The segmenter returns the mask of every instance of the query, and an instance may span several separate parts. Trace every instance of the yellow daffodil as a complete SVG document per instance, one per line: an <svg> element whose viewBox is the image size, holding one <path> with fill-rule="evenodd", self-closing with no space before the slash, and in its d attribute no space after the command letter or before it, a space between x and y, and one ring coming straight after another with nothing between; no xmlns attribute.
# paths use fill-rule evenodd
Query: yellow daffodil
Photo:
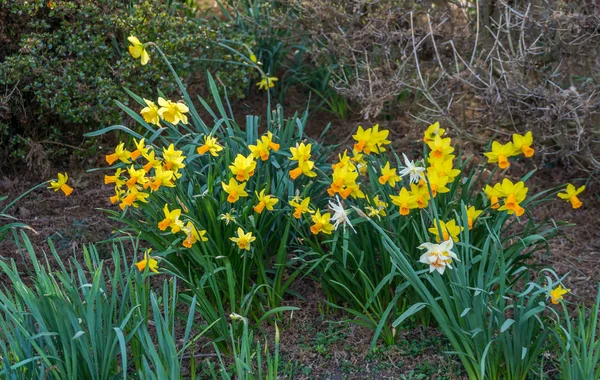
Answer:
<svg viewBox="0 0 600 380"><path fill-rule="evenodd" d="M361 152L368 155L371 153L380 153L386 150L383 146L392 143L387 138L389 134L389 130L383 130L379 131L379 124L377 124L371 128L364 130L362 126L358 126L357 133L351 137L356 141L354 148L357 152Z"/></svg>
<svg viewBox="0 0 600 380"><path fill-rule="evenodd" d="M559 300L560 302L562 300L564 295L571 291L568 289L562 288L562 285L559 285L558 287L550 291L551 302L554 304L559 304Z"/></svg>
<svg viewBox="0 0 600 380"><path fill-rule="evenodd" d="M136 208L138 207L137 200L144 203L148 202L147 198L151 195L144 192L139 191L136 187L131 187L126 193L125 197L122 198L122 202L119 205L123 211L127 206L132 206Z"/></svg>
<svg viewBox="0 0 600 380"><path fill-rule="evenodd" d="M147 106L143 108L140 112L143 118L147 123L154 124L160 127L160 117L158 112L160 108L153 102L144 98L143 99Z"/></svg>
<svg viewBox="0 0 600 380"><path fill-rule="evenodd" d="M208 231L204 230L198 231L192 222L188 220L188 223L180 229L187 235L183 242L183 246L187 248L191 248L198 240L204 242L209 240L205 236Z"/></svg>
<svg viewBox="0 0 600 380"><path fill-rule="evenodd" d="M180 150L175 150L174 144L170 144L168 148L163 147L163 165L164 169L173 171L176 178L180 178L177 176L177 172L181 169L185 167L185 165L183 162L187 156L183 156L183 152Z"/></svg>
<svg viewBox="0 0 600 380"><path fill-rule="evenodd" d="M489 201L492 209L498 209L500 206L500 198L501 194L499 190L499 184L496 184L493 188L489 185L488 185L483 189L484 193Z"/></svg>
<svg viewBox="0 0 600 380"><path fill-rule="evenodd" d="M265 208L270 211L274 209L274 205L278 203L278 199L270 195L265 195L265 191L264 189L259 193L255 192L259 202L255 207L254 205L254 211L260 214Z"/></svg>
<svg viewBox="0 0 600 380"><path fill-rule="evenodd" d="M470 231L473 227L474 222L479 216L483 211L484 210L478 210L473 206L467 209L468 226Z"/></svg>
<svg viewBox="0 0 600 380"><path fill-rule="evenodd" d="M60 173L57 174L57 181L50 181L50 186L47 188L52 189L56 192L59 191L59 190L63 192L65 196L69 196L72 193L73 189L68 185L67 184L68 178L68 174L65 172L64 174Z"/></svg>
<svg viewBox="0 0 600 380"><path fill-rule="evenodd" d="M176 187L173 181L174 177L174 172L169 170L165 170L160 166L155 169L154 176L151 181L144 185L146 189L148 185L153 191L157 191L161 186L170 187Z"/></svg>
<svg viewBox="0 0 600 380"><path fill-rule="evenodd" d="M136 147L136 150L132 151L130 154L130 159L135 160L141 155L147 154L150 148L146 146L144 137L138 141L137 139L134 139L134 143Z"/></svg>
<svg viewBox="0 0 600 380"><path fill-rule="evenodd" d="M345 200L350 193L350 190L347 189L347 185L355 184L356 180L358 177L358 173L351 170L350 166L336 166L332 174L332 182L331 186L327 190L329 195L333 197L337 193L341 194Z"/></svg>
<svg viewBox="0 0 600 380"><path fill-rule="evenodd" d="M232 237L229 239L238 245L239 249L244 249L249 251L251 248L251 243L255 241L256 239L252 234L252 232L244 233L243 229L240 227L238 227L237 231L237 235L236 237Z"/></svg>
<svg viewBox="0 0 600 380"><path fill-rule="evenodd" d="M290 177L294 180L298 178L302 174L308 177L315 177L318 175L312 170L314 167L314 162L309 160L305 161L299 162L298 167L290 171Z"/></svg>
<svg viewBox="0 0 600 380"><path fill-rule="evenodd" d="M379 196L374 196L373 201L369 200L370 205L365 207L366 212L367 210L367 215L372 218L375 217L379 218L387 216L386 211L387 206L389 204L379 199Z"/></svg>
<svg viewBox="0 0 600 380"><path fill-rule="evenodd" d="M263 136L258 140L256 145L249 145L248 147L252 153L255 158L261 158L262 161L266 161L269 157L270 151L278 151L281 145L273 142L273 134L269 131L267 135Z"/></svg>
<svg viewBox="0 0 600 380"><path fill-rule="evenodd" d="M448 177L448 183L452 183L457 176L461 173L460 169L453 168L453 163L454 155L449 155L442 159L428 159L431 166L429 167L434 169L438 175L444 177Z"/></svg>
<svg viewBox="0 0 600 380"><path fill-rule="evenodd" d="M451 145L451 138L442 138L437 134L433 139L433 140L427 143L427 144L431 151L429 156L433 159L439 160L444 158L454 152L454 148Z"/></svg>
<svg viewBox="0 0 600 380"><path fill-rule="evenodd" d="M230 170L236 177L236 181L247 181L254 173L256 166L256 162L251 154L246 157L242 154L238 154L235 159L232 165L229 165Z"/></svg>
<svg viewBox="0 0 600 380"><path fill-rule="evenodd" d="M309 205L310 203L310 197L306 198L302 200L298 199L293 199L289 202L290 206L294 207L294 211L293 215L296 219L300 219L303 213L307 213L311 214L315 212L314 211L310 209Z"/></svg>
<svg viewBox="0 0 600 380"><path fill-rule="evenodd" d="M533 143L533 139L532 132L530 131L524 135L514 134L512 135L514 151L512 154L517 155L522 153L525 157L529 158L533 156L535 151L531 146Z"/></svg>
<svg viewBox="0 0 600 380"><path fill-rule="evenodd" d="M483 154L488 158L488 163L498 163L498 166L502 169L507 169L510 165L508 158L514 155L515 149L513 143L509 142L505 144L502 144L496 141L492 141L492 148L491 152L487 152Z"/></svg>
<svg viewBox="0 0 600 380"><path fill-rule="evenodd" d="M208 152L213 156L216 157L218 156L218 152L222 151L224 148L218 142L216 137L212 137L212 135L205 135L204 138L204 143L203 145L198 147L197 150L198 154L202 155Z"/></svg>
<svg viewBox="0 0 600 380"><path fill-rule="evenodd" d="M257 86L262 90L269 90L267 89L272 88L275 86L275 82L278 81L278 77L271 77L267 76L257 83Z"/></svg>
<svg viewBox="0 0 600 380"><path fill-rule="evenodd" d="M132 44L128 48L130 53L134 59L141 58L141 64L146 65L150 59L146 49L145 45L141 43L137 37L133 36L129 36L128 41Z"/></svg>
<svg viewBox="0 0 600 380"><path fill-rule="evenodd" d="M401 181L402 179L396 172L396 168L391 168L389 162L387 162L384 167L381 167L381 171L382 175L378 178L379 183L383 185L387 183L391 186L394 187L397 181Z"/></svg>
<svg viewBox="0 0 600 380"><path fill-rule="evenodd" d="M440 128L439 122L435 122L434 124L429 125L427 129L425 130L424 135L423 141L426 143L432 142L435 138L437 136L443 137L445 130L446 129Z"/></svg>
<svg viewBox="0 0 600 380"><path fill-rule="evenodd" d="M165 217L162 221L158 223L158 227L161 231L165 231L167 228L171 228L171 233L175 234L180 231L183 227L183 223L180 219L181 213L181 209L174 209L170 211L167 204L164 205L163 212Z"/></svg>
<svg viewBox="0 0 600 380"><path fill-rule="evenodd" d="M140 272L143 272L147 266L152 272L158 273L158 263L156 259L152 258L149 254L152 250L153 249L148 249L148 250L144 252L144 259L134 264Z"/></svg>
<svg viewBox="0 0 600 380"><path fill-rule="evenodd" d="M310 226L310 230L315 236L321 232L328 235L334 231L334 226L330 223L331 217L330 213L326 213L322 214L320 210L316 210L316 211L312 216L311 214L311 219L314 224Z"/></svg>
<svg viewBox="0 0 600 380"><path fill-rule="evenodd" d="M302 142L303 143L298 144L297 142L296 147L291 147L290 150L291 155L290 160L298 162L298 167L290 171L290 177L294 180L303 174L309 177L314 177L318 175L312 170L314 167L314 162L310 160L312 147L310 143L306 144Z"/></svg>
<svg viewBox="0 0 600 380"><path fill-rule="evenodd" d="M525 210L519 204L525 200L528 189L522 181L515 183L505 178L502 182L499 189L500 195L504 199L504 203L498 210L500 211L507 210L509 215L514 213L518 216L522 216Z"/></svg>
<svg viewBox="0 0 600 380"><path fill-rule="evenodd" d="M111 204L115 204L120 201L122 201L123 196L125 193L126 192L118 187L115 187L115 195L111 196L109 199L111 203Z"/></svg>
<svg viewBox="0 0 600 380"><path fill-rule="evenodd" d="M111 176L107 175L104 176L104 183L106 184L110 184L114 183L116 187L120 188L121 187L125 184L125 180L121 179L121 174L123 173L123 169L121 168L117 168L114 175Z"/></svg>
<svg viewBox="0 0 600 380"><path fill-rule="evenodd" d="M169 100L159 97L158 99L158 103L160 107L158 111L159 116L164 120L174 125L178 124L180 121L184 124L188 124L188 119L185 113L189 112L189 108L184 103L178 102L173 102Z"/></svg>
<svg viewBox="0 0 600 380"><path fill-rule="evenodd" d="M429 190L426 186L420 186L417 184L411 183L410 185L411 191L410 189L410 194L414 196L416 202L419 209L423 209L427 207L430 199L430 195Z"/></svg>
<svg viewBox="0 0 600 380"><path fill-rule="evenodd" d="M393 204L399 207L400 215L405 216L409 215L411 209L419 208L416 201L416 197L409 192L406 188L402 188L399 193L399 195L391 195L390 198Z"/></svg>
<svg viewBox="0 0 600 380"><path fill-rule="evenodd" d="M233 178L231 178L228 184L221 182L224 191L228 194L227 201L231 203L234 203L238 201L240 197L247 197L248 193L245 190L246 182L239 183Z"/></svg>
<svg viewBox="0 0 600 380"><path fill-rule="evenodd" d="M457 225L455 220L453 219L448 222L444 222L440 220L439 223L442 232L443 242L451 239L455 242L459 241L459 233L465 229ZM427 230L434 235L438 243L441 241L438 228L438 220L436 219L433 224L433 226Z"/></svg>
<svg viewBox="0 0 600 380"><path fill-rule="evenodd" d="M161 160L155 158L155 151L153 149L146 153L147 154L142 153L143 157L148 161L143 167L144 171L147 173L153 168L158 168L156 167L162 166L162 164Z"/></svg>
<svg viewBox="0 0 600 380"><path fill-rule="evenodd" d="M106 162L110 165L111 165L118 160L119 160L125 163L129 163L131 161L129 161L131 153L127 150L124 148L124 144L122 141L116 148L114 153L110 154L106 156Z"/></svg>
<svg viewBox="0 0 600 380"><path fill-rule="evenodd" d="M310 143L306 144L303 142L299 144L297 142L296 147L292 147L290 148L290 152L292 156L289 159L293 161L297 161L299 162L303 161L307 161L310 159L311 155L311 150L312 146Z"/></svg>
<svg viewBox="0 0 600 380"><path fill-rule="evenodd" d="M351 157L347 154L347 150L343 150L345 151L341 154L338 154L339 161L336 163L332 164L332 170L341 169L346 166L349 166L350 170L355 171L356 169Z"/></svg>
<svg viewBox="0 0 600 380"><path fill-rule="evenodd" d="M259 158L263 161L264 161L268 160L269 156L269 149L268 142L264 141L262 140L264 139L261 139L257 140L256 145L247 145L250 150L254 158L258 159Z"/></svg>
<svg viewBox="0 0 600 380"><path fill-rule="evenodd" d="M433 197L436 197L438 193L446 193L450 191L450 190L447 186L449 178L448 176L440 176L438 172L434 168L430 167L427 170L427 174L426 179L431 189L431 193ZM426 186L425 181L422 180L422 183Z"/></svg>
<svg viewBox="0 0 600 380"><path fill-rule="evenodd" d="M145 185L147 184L149 180L146 176L146 172L142 169L136 169L132 164L127 170L130 177L125 183L130 190L132 188L139 184L140 185Z"/></svg>
<svg viewBox="0 0 600 380"><path fill-rule="evenodd" d="M571 203L573 209L577 209L581 207L582 203L577 196L585 190L585 185L578 188L571 184L568 184L564 192L558 192L558 197Z"/></svg>

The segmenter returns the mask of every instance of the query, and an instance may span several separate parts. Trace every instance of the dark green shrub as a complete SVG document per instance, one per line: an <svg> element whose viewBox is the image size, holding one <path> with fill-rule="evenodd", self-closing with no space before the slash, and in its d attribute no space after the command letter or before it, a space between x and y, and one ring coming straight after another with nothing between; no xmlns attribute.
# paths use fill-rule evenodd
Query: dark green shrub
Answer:
<svg viewBox="0 0 600 380"><path fill-rule="evenodd" d="M169 71L155 53L148 65L142 66L129 55L127 37L134 34L143 42L156 41L171 58L172 64L185 82L197 92L202 92L202 85L194 85L207 69L221 79L233 96L242 98L254 74L248 69L236 63L230 52L214 43L218 40L227 39L253 46L253 42L225 24L198 18L183 4L158 0L87 0L50 2L39 0L24 2L17 0L0 0L0 40L11 42L0 47L0 84L7 90L0 94L0 137L5 150L1 156L24 156L30 149L22 149L29 139L41 143L44 148L61 146L56 144L47 145L48 140L81 144L81 133L124 119L114 102L115 98L127 101L121 89L125 86L137 93L151 95L158 88L166 94L176 97L176 89L170 81L165 81L161 74Z"/></svg>

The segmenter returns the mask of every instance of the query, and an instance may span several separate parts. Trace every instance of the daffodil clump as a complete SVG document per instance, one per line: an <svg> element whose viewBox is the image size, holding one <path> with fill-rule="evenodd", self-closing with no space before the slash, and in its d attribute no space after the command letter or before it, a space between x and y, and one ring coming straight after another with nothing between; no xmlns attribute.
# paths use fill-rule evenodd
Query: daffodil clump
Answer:
<svg viewBox="0 0 600 380"><path fill-rule="evenodd" d="M481 329L486 331L467 340L451 339L455 352L478 352L478 356L460 356L471 376L483 368L494 369L493 364L472 364L491 339L504 339L500 332L512 323L506 317L538 314L539 310L521 313L521 309L561 299L565 294L553 282L543 287L536 282L532 303L515 296L514 286L529 273L527 259L545 247L545 241L556 233L557 225L533 220L529 211L557 195L577 209L583 204L579 198L584 188L570 185L561 192L554 188L531 195L527 181L534 171L518 179L507 170L515 156L533 157L533 134L513 135L511 141L493 141L489 151L478 155L489 163L479 164L456 148L449 131L436 122L424 129L421 154L414 150L395 153L390 132L379 125L358 126L348 147L325 146L303 134L308 114L285 119L281 109L267 113L266 117L247 116L245 126L238 125L218 93L217 85L209 74L208 80L216 108L201 100L206 112L198 113L182 85L183 101L176 102L160 96L156 102L137 96L138 109L123 108L147 130L144 136L136 134L133 142L122 141L105 158L114 171L105 177L105 183L115 187L111 201L123 210L116 214L127 226L128 232L138 234L155 252L156 257L146 255L137 268L161 272L160 268L181 277L199 301L198 305L217 338L228 335L227 316L232 313L256 315L267 310L276 315L291 284L299 275L317 278L331 305L350 311L360 324L371 328L390 345L397 337L391 318L401 321L410 316L428 323L433 318L448 337ZM517 323L532 333L540 330L535 317ZM276 80L261 72L265 81L258 86L268 91ZM504 355L494 345L489 355ZM212 117L211 124L202 117Z"/></svg>

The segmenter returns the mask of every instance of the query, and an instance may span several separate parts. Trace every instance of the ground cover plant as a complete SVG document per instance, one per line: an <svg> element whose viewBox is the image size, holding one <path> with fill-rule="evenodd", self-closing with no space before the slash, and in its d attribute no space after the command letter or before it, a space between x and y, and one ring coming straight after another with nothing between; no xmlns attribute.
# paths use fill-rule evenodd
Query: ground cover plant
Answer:
<svg viewBox="0 0 600 380"><path fill-rule="evenodd" d="M251 1L220 5L222 16L256 38L257 46L223 39L213 41L252 76L265 106L240 115L228 85L210 71L206 73L206 96L193 96L161 44L133 31L127 37L128 65L143 67L163 82L158 88L123 89L130 99L115 106L130 119L87 134L91 138L117 134L119 141L88 171L110 189L103 211L114 223L110 239L75 249L75 256L61 256L51 239L46 251L35 249L26 232L36 232L11 214L15 205L45 187L56 197L77 197L81 180L62 172L1 207L0 239L13 239L19 258L2 261L0 373L11 378L49 377L232 378L263 379L309 377L313 369L281 348L308 299L316 294L318 315L328 327L308 338L291 338L321 358L331 357L331 345L350 338L341 325L365 336L365 358L381 368L376 372L364 370L349 361L343 361L343 376L366 377L377 373L406 378L526 379L531 378L596 378L599 370L597 318L600 301L574 305L566 271L546 264L555 238L572 225L555 214L540 218L540 210L557 204L577 212L588 205L590 179L536 183L536 161L544 147L533 132L502 134L475 148L460 143L462 131L445 122L424 123L412 148L397 149L395 132L370 121L357 122L347 139L326 139L330 124L319 134L309 134L311 109L290 114L276 101L285 96L286 76L277 76L289 61L289 45L277 46L279 29L251 29L269 21L278 8L270 2ZM417 353L426 342L430 336L438 365L423 361L404 370L388 356L396 349ZM419 329L422 338L407 338L406 329Z"/></svg>

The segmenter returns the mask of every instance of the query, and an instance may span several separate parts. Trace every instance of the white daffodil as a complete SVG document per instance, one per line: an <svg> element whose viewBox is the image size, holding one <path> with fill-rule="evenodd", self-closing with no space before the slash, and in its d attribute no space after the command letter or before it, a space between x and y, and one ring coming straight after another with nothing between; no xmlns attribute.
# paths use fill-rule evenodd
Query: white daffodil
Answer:
<svg viewBox="0 0 600 380"><path fill-rule="evenodd" d="M345 210L341 203L339 198L336 197L337 204L331 200L329 202L329 209L333 212L333 216L331 216L330 221L334 223L334 228L336 231L340 224L344 226L344 231L346 227L346 224L350 226L354 232L356 232L349 219L348 216L351 210Z"/></svg>
<svg viewBox="0 0 600 380"><path fill-rule="evenodd" d="M418 183L422 177L422 173L425 171L425 167L419 167L414 164L414 161L410 161L407 156L403 153L404 162L405 164L405 168L401 170L399 174L401 177L410 176L410 183Z"/></svg>
<svg viewBox="0 0 600 380"><path fill-rule="evenodd" d="M227 213L219 215L219 219L225 222L226 225L229 225L230 222L235 222L236 221L235 216L229 213Z"/></svg>
<svg viewBox="0 0 600 380"><path fill-rule="evenodd" d="M426 243L421 244L417 249L426 249L427 251L420 256L419 262L430 265L430 273L436 270L442 275L447 267L452 270L452 260L460 261L457 256L452 250L453 246L453 240L449 239L440 244Z"/></svg>

